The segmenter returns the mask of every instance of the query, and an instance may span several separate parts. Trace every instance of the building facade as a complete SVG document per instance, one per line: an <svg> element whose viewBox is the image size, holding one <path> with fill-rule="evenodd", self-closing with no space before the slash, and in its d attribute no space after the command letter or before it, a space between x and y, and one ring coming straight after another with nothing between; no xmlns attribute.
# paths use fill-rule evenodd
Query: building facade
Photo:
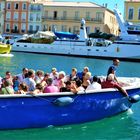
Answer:
<svg viewBox="0 0 140 140"><path fill-rule="evenodd" d="M33 1L33 3L32 1L29 5L28 15L29 13L28 22L28 33L35 33L40 30L42 30L42 22L43 8L43 4L38 2Z"/></svg>
<svg viewBox="0 0 140 140"><path fill-rule="evenodd" d="M140 23L140 0L125 0L125 5L124 3L125 11L125 19L126 21L138 24Z"/></svg>
<svg viewBox="0 0 140 140"><path fill-rule="evenodd" d="M52 30L56 29L58 31L68 31L74 33L79 33L80 29L80 22L83 17L86 21L87 33L89 33L99 31L113 34L118 35L118 24L115 17L114 12L111 12L113 11L107 9L106 7L98 5L94 3L90 2L46 2L48 3L44 3L43 20L42 26L43 30Z"/></svg>
<svg viewBox="0 0 140 140"><path fill-rule="evenodd" d="M3 34L4 30L4 21L5 7L5 0L0 0L0 34Z"/></svg>
<svg viewBox="0 0 140 140"><path fill-rule="evenodd" d="M23 34L27 32L28 28L28 10L29 4L28 0L7 0L5 6L5 19L4 30L6 34Z"/></svg>
<svg viewBox="0 0 140 140"><path fill-rule="evenodd" d="M118 35L118 26L114 13L106 7L105 6L101 6L91 2L54 2L51 0L6 0L5 3L4 21L4 25L3 29L5 34L13 35L18 34L24 34L29 33L29 34L37 32L38 30L42 30L46 31L47 30L51 31L55 30L60 31L66 31L74 33L79 34L80 28L80 23L82 18L86 19L86 23L87 33L96 32L100 31L113 34Z"/></svg>

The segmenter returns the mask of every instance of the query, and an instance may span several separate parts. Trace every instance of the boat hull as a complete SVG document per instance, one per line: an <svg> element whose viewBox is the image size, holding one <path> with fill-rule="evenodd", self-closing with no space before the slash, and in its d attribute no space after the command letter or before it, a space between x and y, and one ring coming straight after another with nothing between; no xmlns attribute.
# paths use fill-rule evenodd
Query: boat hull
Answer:
<svg viewBox="0 0 140 140"><path fill-rule="evenodd" d="M7 44L0 44L0 54L9 54L11 50L11 45Z"/></svg>
<svg viewBox="0 0 140 140"><path fill-rule="evenodd" d="M38 53L44 54L59 55L74 56L83 57L87 57L100 58L107 59L118 58L122 60L140 61L140 49L139 44L131 45L133 44L119 44L115 43L108 46L107 47L103 46L89 46L83 45L83 42L78 42L70 41L72 42L64 41L55 41L54 43L50 44L40 44L26 43L21 43L15 42L17 43L13 44L12 51L19 52Z"/></svg>
<svg viewBox="0 0 140 140"><path fill-rule="evenodd" d="M37 96L31 95L19 95L11 96L9 95L0 97L0 129L11 129L34 128L38 128L52 126L83 123L85 122L94 121L115 115L119 113L123 112L127 110L131 107L132 103L129 102L127 98L122 96L118 91L111 91L109 92L87 93L79 94L75 95L73 94L69 95L65 94L66 95L59 95L59 94L52 96L54 95L35 95ZM66 104L63 105L59 104L55 104L56 99L59 99L64 97L73 99L73 102ZM130 90L128 90L129 95L134 95L139 92L140 92L140 89L134 89Z"/></svg>

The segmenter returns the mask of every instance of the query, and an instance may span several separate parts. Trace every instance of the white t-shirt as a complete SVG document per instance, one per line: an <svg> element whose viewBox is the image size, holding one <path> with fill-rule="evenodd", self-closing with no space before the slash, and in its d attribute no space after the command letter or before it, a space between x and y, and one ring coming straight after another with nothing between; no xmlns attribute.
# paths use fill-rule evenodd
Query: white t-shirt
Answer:
<svg viewBox="0 0 140 140"><path fill-rule="evenodd" d="M97 89L101 89L101 85L97 82L94 82L88 86L86 90L92 90Z"/></svg>
<svg viewBox="0 0 140 140"><path fill-rule="evenodd" d="M34 91L36 87L36 85L35 81L31 78L25 78L24 81L27 86L28 86L29 90L30 91Z"/></svg>

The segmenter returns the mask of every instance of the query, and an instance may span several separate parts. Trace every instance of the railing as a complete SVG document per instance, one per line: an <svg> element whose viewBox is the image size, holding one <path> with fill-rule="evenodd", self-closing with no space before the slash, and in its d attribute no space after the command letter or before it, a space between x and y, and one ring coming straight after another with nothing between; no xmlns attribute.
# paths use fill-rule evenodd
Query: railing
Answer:
<svg viewBox="0 0 140 140"><path fill-rule="evenodd" d="M82 18L78 17L79 18L73 17L52 17L42 16L43 21L52 20L70 20L79 21L83 18L81 17ZM101 23L103 22L103 19L101 18L85 18L86 21L91 21Z"/></svg>
<svg viewBox="0 0 140 140"><path fill-rule="evenodd" d="M14 33L19 33L19 30L12 29L11 32Z"/></svg>
<svg viewBox="0 0 140 140"><path fill-rule="evenodd" d="M10 29L6 29L6 32L10 32Z"/></svg>
<svg viewBox="0 0 140 140"><path fill-rule="evenodd" d="M22 33L25 33L25 30L21 30Z"/></svg>
<svg viewBox="0 0 140 140"><path fill-rule="evenodd" d="M41 10L41 8L30 8L29 10L31 11L40 12Z"/></svg>
<svg viewBox="0 0 140 140"><path fill-rule="evenodd" d="M30 34L33 34L37 32L38 31L28 30L29 35Z"/></svg>

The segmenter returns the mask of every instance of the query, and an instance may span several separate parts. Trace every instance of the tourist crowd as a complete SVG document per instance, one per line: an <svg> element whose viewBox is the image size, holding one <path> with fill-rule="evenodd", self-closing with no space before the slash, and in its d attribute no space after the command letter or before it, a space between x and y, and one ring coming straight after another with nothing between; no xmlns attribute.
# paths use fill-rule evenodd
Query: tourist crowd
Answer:
<svg viewBox="0 0 140 140"><path fill-rule="evenodd" d="M80 91L87 91L96 89L107 88L116 88L122 92L125 96L128 96L127 92L120 86L115 75L116 68L119 64L119 60L114 59L116 60L113 60L113 65L109 67L108 71L107 78L102 79L97 76L92 76L92 75L88 67L84 67L82 72L77 72L77 68L72 68L71 72L72 73L68 75L63 71L58 72L56 68L52 68L50 73L45 73L41 70L37 70L36 73L33 69L23 68L22 73L17 75L13 76L10 71L7 71L4 78L0 77L0 93L3 94L22 94L31 93L35 94L42 93L64 92L71 92L76 93Z"/></svg>

